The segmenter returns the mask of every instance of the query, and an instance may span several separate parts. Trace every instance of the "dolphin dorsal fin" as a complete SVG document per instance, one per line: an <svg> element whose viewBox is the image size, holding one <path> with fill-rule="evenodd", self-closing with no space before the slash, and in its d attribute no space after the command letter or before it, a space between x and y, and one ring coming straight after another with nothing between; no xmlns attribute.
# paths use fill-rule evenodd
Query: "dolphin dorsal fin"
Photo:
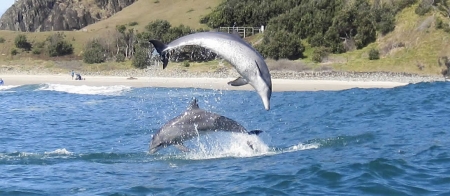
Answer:
<svg viewBox="0 0 450 196"><path fill-rule="evenodd" d="M190 104L188 108L188 110L197 109L199 109L198 102L199 101L195 98L194 97Z"/></svg>

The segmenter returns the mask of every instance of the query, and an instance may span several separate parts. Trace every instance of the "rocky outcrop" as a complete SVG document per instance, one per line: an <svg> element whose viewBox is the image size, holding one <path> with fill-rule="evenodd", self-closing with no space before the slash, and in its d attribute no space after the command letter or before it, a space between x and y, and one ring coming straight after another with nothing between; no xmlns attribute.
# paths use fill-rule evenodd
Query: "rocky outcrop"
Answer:
<svg viewBox="0 0 450 196"><path fill-rule="evenodd" d="M28 32L51 31L57 31L78 30L88 25L104 19L108 18L138 0L17 0L12 7L11 7L4 13L0 19L0 30L8 30Z"/></svg>

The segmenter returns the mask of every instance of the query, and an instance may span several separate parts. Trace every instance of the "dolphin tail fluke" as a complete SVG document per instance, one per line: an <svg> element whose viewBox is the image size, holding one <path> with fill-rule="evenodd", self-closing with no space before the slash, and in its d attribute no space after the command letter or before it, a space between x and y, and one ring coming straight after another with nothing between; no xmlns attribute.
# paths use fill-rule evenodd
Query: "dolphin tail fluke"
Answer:
<svg viewBox="0 0 450 196"><path fill-rule="evenodd" d="M253 130L248 132L246 132L250 135L258 135L264 131L258 130Z"/></svg>
<svg viewBox="0 0 450 196"><path fill-rule="evenodd" d="M160 55L161 58L163 63L163 69L165 69L167 67L168 63L168 58L169 60L168 54L164 51L168 46L160 41L158 40L151 40L148 42L152 43L155 48Z"/></svg>

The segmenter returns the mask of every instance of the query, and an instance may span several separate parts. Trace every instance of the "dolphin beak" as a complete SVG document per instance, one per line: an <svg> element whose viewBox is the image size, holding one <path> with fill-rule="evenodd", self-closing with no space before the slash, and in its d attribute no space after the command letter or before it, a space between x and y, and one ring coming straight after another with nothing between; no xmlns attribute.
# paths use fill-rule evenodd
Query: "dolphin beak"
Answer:
<svg viewBox="0 0 450 196"><path fill-rule="evenodd" d="M270 110L270 98L265 95L265 93L262 93L258 92L258 93L260 96L262 100L264 106L266 111Z"/></svg>
<svg viewBox="0 0 450 196"><path fill-rule="evenodd" d="M267 111L270 110L270 104L268 100L263 100L264 106Z"/></svg>
<svg viewBox="0 0 450 196"><path fill-rule="evenodd" d="M160 151L161 145L154 145L156 146L152 145L150 147L149 154L153 154L156 153L159 149Z"/></svg>
<svg viewBox="0 0 450 196"><path fill-rule="evenodd" d="M152 148L149 150L149 154L153 154L159 150L158 148Z"/></svg>

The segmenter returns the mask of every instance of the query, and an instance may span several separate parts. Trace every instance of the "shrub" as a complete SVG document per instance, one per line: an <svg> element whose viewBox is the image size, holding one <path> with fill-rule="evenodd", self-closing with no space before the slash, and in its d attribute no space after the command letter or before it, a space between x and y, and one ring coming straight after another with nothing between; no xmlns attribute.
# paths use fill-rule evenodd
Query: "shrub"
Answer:
<svg viewBox="0 0 450 196"><path fill-rule="evenodd" d="M60 56L69 55L73 53L73 48L72 44L65 40L65 35L62 33L59 32L47 37L47 42L48 40L49 44L47 47L47 51L49 56L51 57Z"/></svg>
<svg viewBox="0 0 450 196"><path fill-rule="evenodd" d="M34 48L40 48L40 49L44 48L45 44L45 42L37 42L34 44Z"/></svg>
<svg viewBox="0 0 450 196"><path fill-rule="evenodd" d="M329 53L329 49L324 47L319 47L317 48L313 51L312 58L313 61L318 63L322 62L323 58L325 58Z"/></svg>
<svg viewBox="0 0 450 196"><path fill-rule="evenodd" d="M303 56L304 47L298 38L295 34L284 31L278 31L270 35L265 35L265 39L263 43L264 45L258 48L264 56L272 58L276 60L282 58L286 58L291 60L296 59Z"/></svg>
<svg viewBox="0 0 450 196"><path fill-rule="evenodd" d="M64 40L60 40L62 41L58 41L56 44L52 44L48 46L48 52L49 56L53 57L56 56L61 56L68 55L73 53L73 48L72 44Z"/></svg>
<svg viewBox="0 0 450 196"><path fill-rule="evenodd" d="M13 55L13 56L18 54L18 52L16 48L13 48L11 51L11 55Z"/></svg>
<svg viewBox="0 0 450 196"><path fill-rule="evenodd" d="M396 1L397 10L403 10L403 9L412 5L415 3L416 3L417 0L399 0L401 1Z"/></svg>
<svg viewBox="0 0 450 196"><path fill-rule="evenodd" d="M189 67L190 65L190 64L188 60L184 60L186 61L183 61L182 65L185 67Z"/></svg>
<svg viewBox="0 0 450 196"><path fill-rule="evenodd" d="M434 1L430 0L422 0L418 7L415 9L415 13L419 15L424 15L428 13L432 8L433 4Z"/></svg>
<svg viewBox="0 0 450 196"><path fill-rule="evenodd" d="M6 40L2 37L0 37L0 43L4 43L5 41Z"/></svg>
<svg viewBox="0 0 450 196"><path fill-rule="evenodd" d="M369 55L369 60L376 60L380 58L379 55L379 50L377 49L372 48L371 50L370 48Z"/></svg>
<svg viewBox="0 0 450 196"><path fill-rule="evenodd" d="M87 43L85 50L83 54L83 62L87 63L88 64L101 63L105 61L105 56L103 51L104 51L103 47L99 42L99 41L95 39Z"/></svg>
<svg viewBox="0 0 450 196"><path fill-rule="evenodd" d="M20 48L24 50L29 51L31 49L31 45L27 40L27 39L26 35L20 34L16 36L15 41L15 46L18 48Z"/></svg>
<svg viewBox="0 0 450 196"><path fill-rule="evenodd" d="M132 22L131 22L127 25L131 26L135 26L138 25L138 22L134 21Z"/></svg>
<svg viewBox="0 0 450 196"><path fill-rule="evenodd" d="M33 48L32 51L33 54L37 55L41 54L42 50L41 48Z"/></svg>
<svg viewBox="0 0 450 196"><path fill-rule="evenodd" d="M116 56L116 62L124 62L126 57L125 56L123 53L118 53Z"/></svg>
<svg viewBox="0 0 450 196"><path fill-rule="evenodd" d="M126 26L124 25L117 25L116 28L118 32L123 34L125 32L126 28Z"/></svg>

